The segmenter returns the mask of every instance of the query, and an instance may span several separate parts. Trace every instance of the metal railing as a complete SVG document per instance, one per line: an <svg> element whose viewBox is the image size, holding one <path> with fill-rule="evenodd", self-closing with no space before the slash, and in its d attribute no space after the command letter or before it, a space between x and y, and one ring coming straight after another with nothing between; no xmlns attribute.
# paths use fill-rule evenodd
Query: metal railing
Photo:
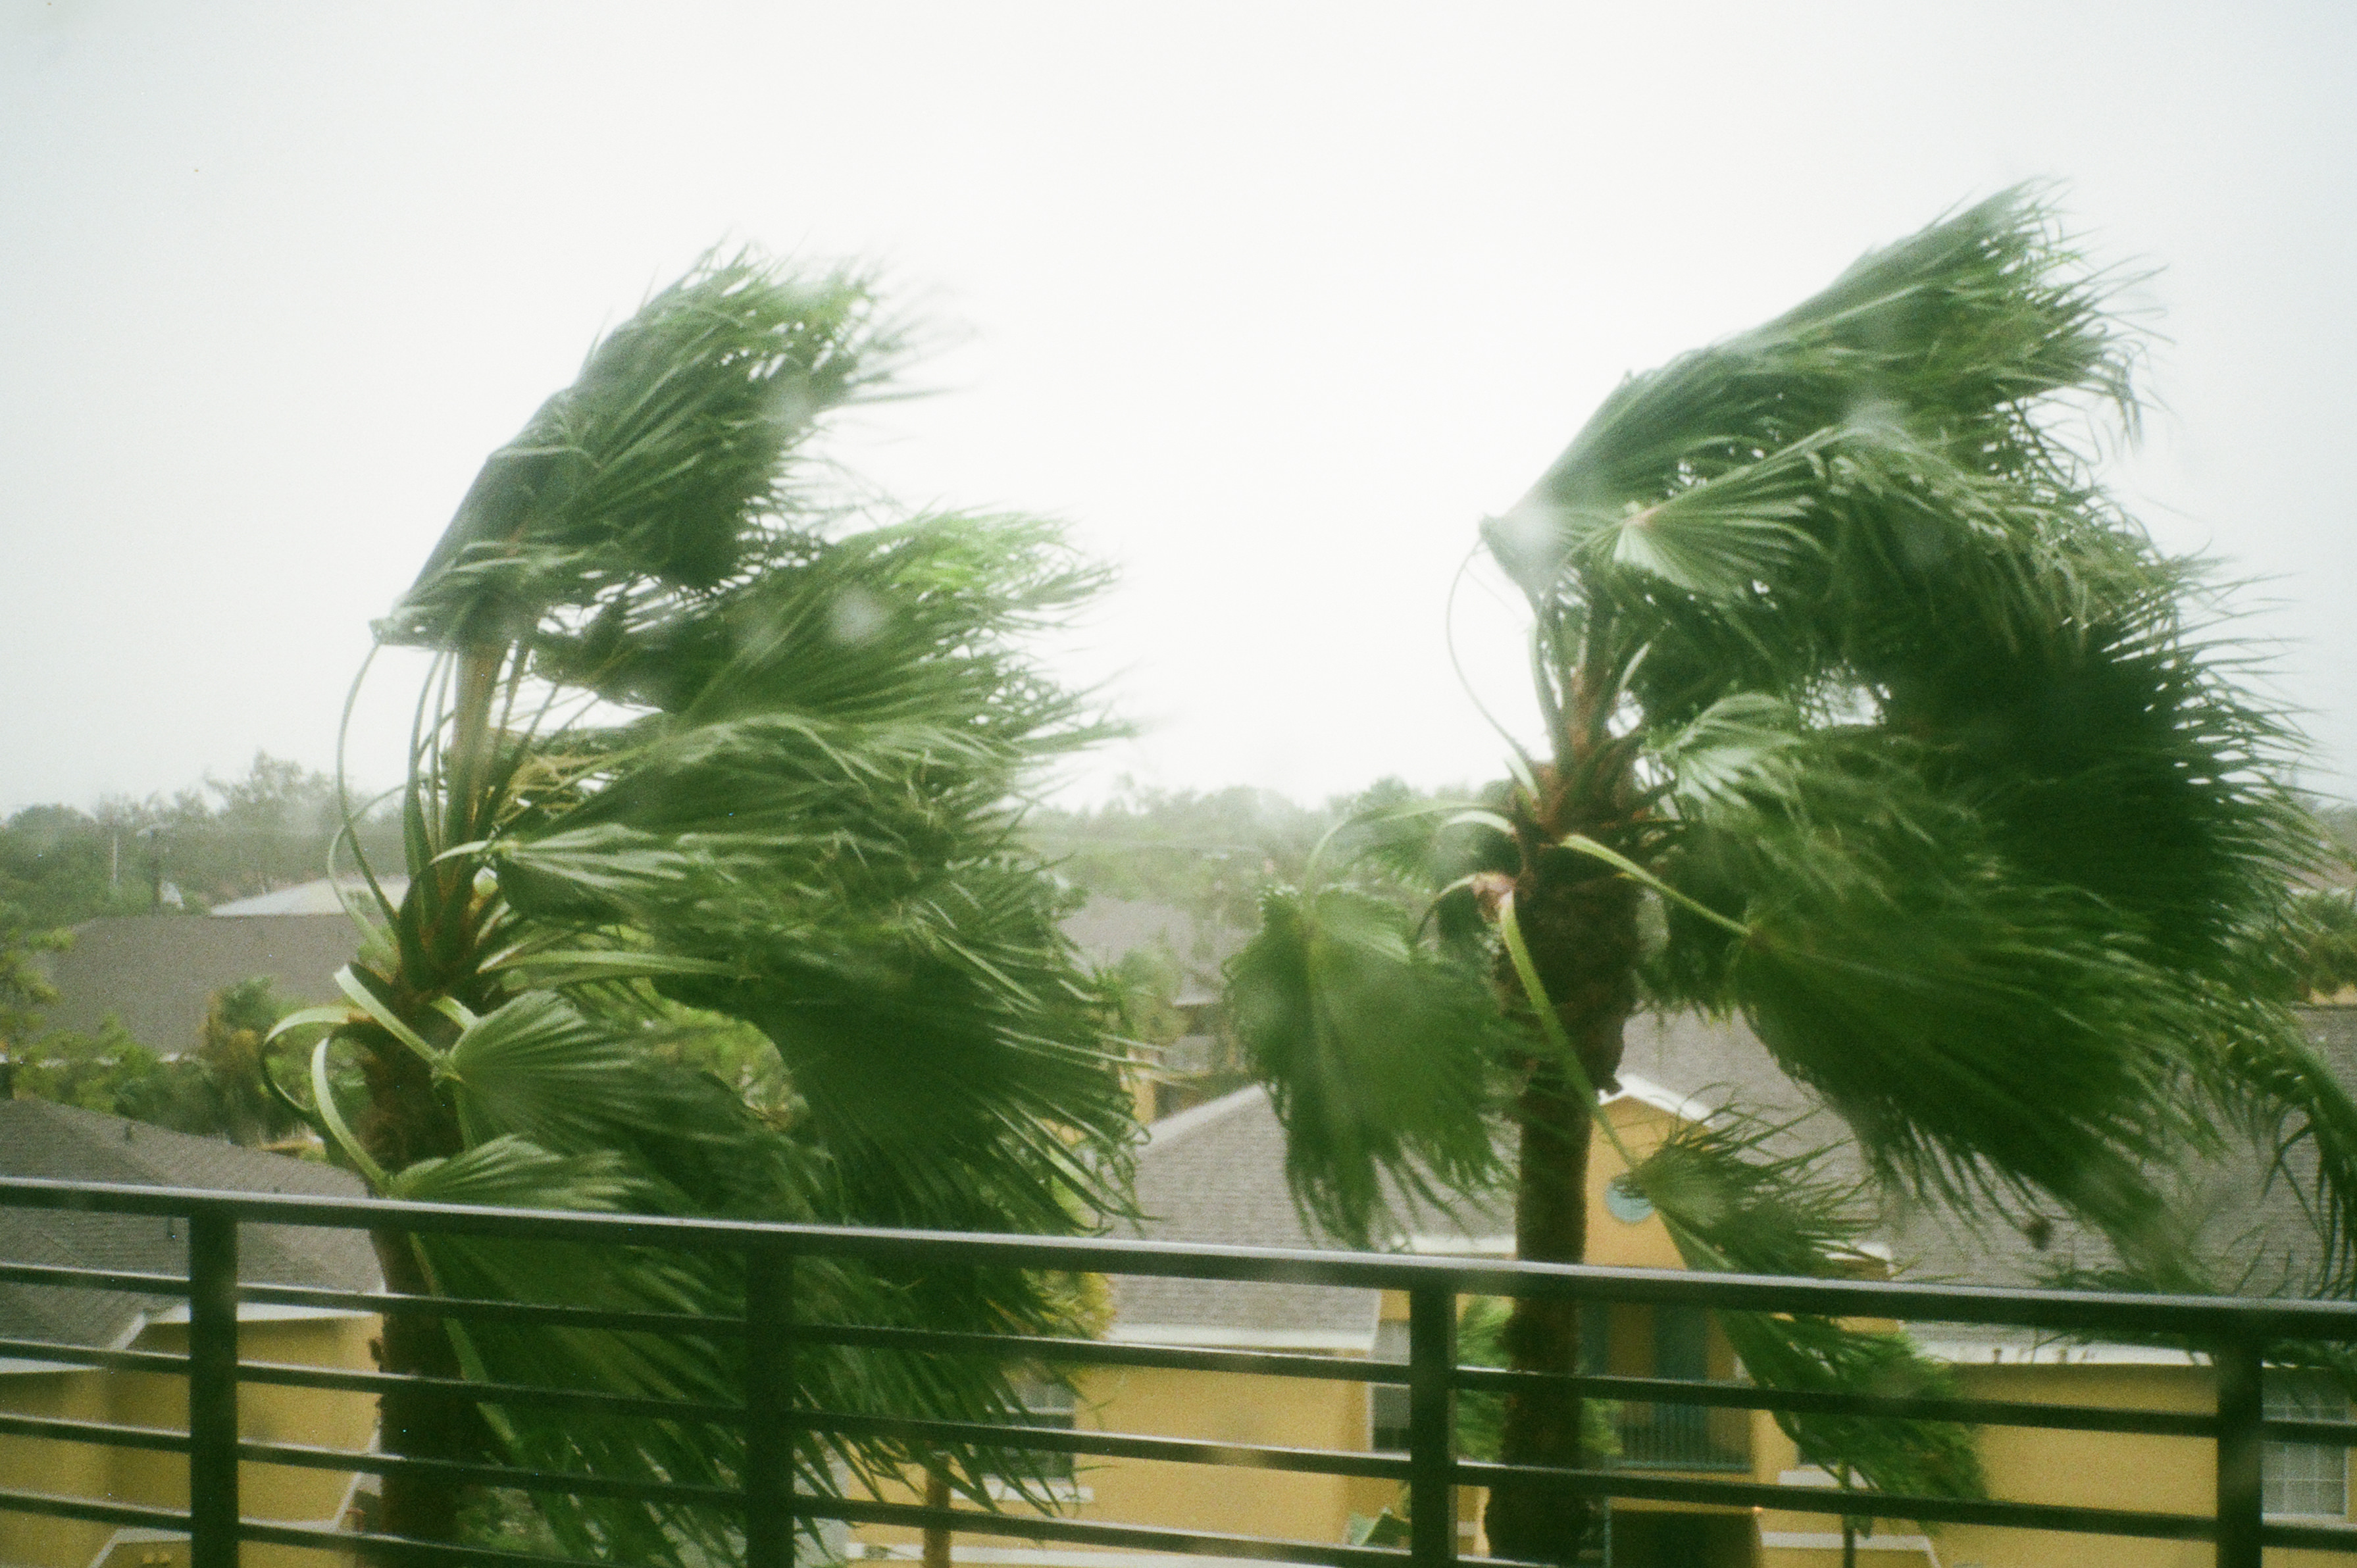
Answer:
<svg viewBox="0 0 2357 1568"><path fill-rule="evenodd" d="M2212 1542L2222 1568L2258 1568L2262 1546L2357 1551L2357 1527L2263 1517L2260 1445L2266 1440L2351 1446L2357 1422L2266 1419L2260 1374L2272 1346L2357 1340L2357 1304L2118 1295L1824 1281L1141 1242L767 1225L0 1179L0 1206L184 1219L188 1227L186 1276L0 1262L0 1282L186 1298L190 1329L185 1356L0 1337L0 1357L185 1377L190 1414L185 1434L81 1420L0 1413L0 1435L185 1453L191 1506L182 1510L38 1492L0 1477L0 1509L188 1533L192 1568L232 1568L247 1541L350 1552L382 1547L418 1563L522 1563L515 1552L244 1518L239 1507L240 1461L658 1499L686 1488L624 1478L464 1465L240 1437L240 1385L264 1383L377 1393L405 1385L402 1377L240 1360L239 1302L353 1311L518 1316L556 1326L648 1328L647 1315L240 1283L239 1227L260 1224L459 1234L734 1254L743 1259L748 1289L742 1319L682 1319L661 1326L745 1337L741 1400L722 1406L497 1385L453 1385L481 1404L600 1402L651 1417L742 1423L747 1445L741 1488L698 1497L738 1510L747 1568L791 1568L811 1520L834 1520L1084 1546L1376 1568L1437 1568L1458 1560L1458 1488L1533 1481L1604 1498ZM1466 1460L1455 1449L1454 1402L1463 1390L1512 1391L1538 1380L1633 1405L1841 1414L2210 1440L2216 1453L2214 1509L2201 1513L1849 1491L1635 1473L1625 1467L1543 1468ZM1820 1391L1604 1375L1561 1377L1458 1365L1455 1338L1461 1297L1544 1295L1651 1305L2032 1327L2062 1336L2158 1337L2205 1348L2215 1371L2212 1410L2170 1411ZM795 1262L822 1257L887 1265L921 1259L952 1264L1404 1291L1411 1307L1406 1363L1329 1356L969 1334L802 1320L796 1313ZM997 1355L1013 1363L1114 1366L1406 1385L1410 1442L1405 1455L1196 1441L1143 1434L856 1416L806 1406L797 1394L796 1356L813 1346ZM1411 1508L1406 1549L1243 1535L1205 1527L1123 1523L797 1492L791 1465L798 1438L814 1432L1405 1482Z"/></svg>

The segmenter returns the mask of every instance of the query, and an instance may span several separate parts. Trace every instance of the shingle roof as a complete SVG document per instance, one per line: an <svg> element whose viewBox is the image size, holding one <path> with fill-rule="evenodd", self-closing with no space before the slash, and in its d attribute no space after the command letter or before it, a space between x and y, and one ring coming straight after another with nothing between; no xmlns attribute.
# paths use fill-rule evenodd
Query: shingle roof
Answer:
<svg viewBox="0 0 2357 1568"><path fill-rule="evenodd" d="M1147 1219L1137 1233L1153 1240L1323 1250L1340 1244L1303 1220L1292 1203L1284 1176L1285 1137L1264 1089L1254 1085L1156 1122L1138 1161L1136 1197ZM1115 1276L1116 1337L1340 1349L1371 1349L1381 1300L1376 1292L1322 1287Z"/></svg>
<svg viewBox="0 0 2357 1568"><path fill-rule="evenodd" d="M357 1177L329 1165L235 1146L41 1100L0 1101L0 1173L7 1176L256 1193L278 1192L348 1197L364 1195ZM176 1274L187 1273L186 1227L163 1219L0 1207L0 1258L11 1262ZM145 1320L176 1304L168 1299L116 1292L0 1284L0 1336L95 1347L119 1344ZM239 1263L242 1281L360 1291L375 1289L380 1277L370 1242L361 1232L249 1224L240 1229Z"/></svg>
<svg viewBox="0 0 2357 1568"><path fill-rule="evenodd" d="M334 999L333 972L351 961L359 941L349 918L334 914L232 919L182 916L120 917L91 920L74 928L74 946L55 955L48 967L61 999L44 1013L51 1026L93 1032L111 1013L136 1040L168 1056L198 1046L210 993L247 978L268 974L290 998L319 1003Z"/></svg>
<svg viewBox="0 0 2357 1568"><path fill-rule="evenodd" d="M1180 963L1187 984L1181 1005L1217 1000L1219 967L1243 945L1251 932L1219 921L1202 918L1180 907L1158 902L1125 899L1092 895L1082 908L1060 922L1062 929L1092 964L1112 965L1131 950L1162 948Z"/></svg>

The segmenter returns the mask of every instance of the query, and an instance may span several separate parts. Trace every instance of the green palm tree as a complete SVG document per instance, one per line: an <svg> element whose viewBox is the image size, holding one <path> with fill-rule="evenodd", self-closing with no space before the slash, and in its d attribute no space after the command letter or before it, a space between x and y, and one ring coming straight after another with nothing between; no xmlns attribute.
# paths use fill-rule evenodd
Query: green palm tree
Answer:
<svg viewBox="0 0 2357 1568"><path fill-rule="evenodd" d="M2135 345L2037 199L2016 190L1968 209L1862 261L1796 310L1620 385L1522 501L1482 526L1480 546L1528 599L1531 667L1547 744L1484 809L1449 818L1380 815L1333 843L1442 890L1423 926L1339 875L1269 895L1263 933L1231 972L1238 1028L1288 1126L1296 1193L1338 1233L1368 1237L1392 1192L1446 1196L1511 1181L1522 1258L1577 1262L1586 1251L1585 1178L1598 1090L1616 1079L1625 1021L1638 1006L1739 1012L1785 1070L1846 1122L1879 1185L1996 1221L2057 1205L2097 1228L2149 1278L2190 1278L2168 1244L2160 1173L2245 1123L2312 1148L2330 1283L2351 1283L2357 1112L2252 980L2252 945L2275 921L2312 834L2279 777L2286 729L2232 683L2233 662L2192 621L2195 567L2160 553L2098 484L2083 438L2106 409L2133 430ZM1826 1272L1855 1229L1855 1204L1739 1125L1680 1137L1634 1172L1695 1266ZM1977 1475L1953 1431L1795 1423L1805 1451L1891 1489L1970 1489ZM1813 1320L1729 1323L1750 1372L1766 1382L1835 1382L1909 1360L1904 1345ZM1586 1525L1579 1501L1550 1488L1506 1487L1490 1505L1492 1546L1511 1556L1568 1562ZM1501 1447L1512 1462L1577 1463L1577 1402L1526 1394L1505 1409ZM1579 1324L1569 1305L1523 1303L1504 1335L1512 1366L1573 1371ZM1501 1112L1520 1138L1511 1163L1492 1144Z"/></svg>
<svg viewBox="0 0 2357 1568"><path fill-rule="evenodd" d="M885 519L810 449L829 414L881 389L903 349L866 281L845 274L798 278L745 258L707 261L597 344L580 374L487 462L418 578L378 628L378 642L429 650L401 800L408 887L398 899L362 857L364 950L339 979L348 1004L296 1014L273 1040L310 1058L290 1099L377 1193L411 1199L1055 1233L1125 1211L1133 1113L1102 1028L1101 1000L1058 927L1062 894L1017 837L1021 797L1039 767L1106 733L1083 699L1046 678L1024 648L1100 585L1047 524L1018 517L942 512ZM385 1399L384 1444L393 1453L736 1485L743 1450L727 1428L541 1413L412 1392ZM383 1338L388 1370L727 1400L738 1350L662 1335L517 1331L491 1323L395 1314ZM742 1275L731 1262L382 1233L374 1240L392 1288L664 1311L737 1312ZM898 1276L804 1264L795 1285L805 1314L1001 1331L1070 1331L1092 1308L1074 1283L1011 1273ZM987 1420L1020 1407L1002 1373L953 1358L802 1357L802 1397L837 1408ZM690 1509L540 1499L565 1549L642 1562L737 1550L731 1521ZM1022 1475L1019 1459L812 1442L796 1458L803 1484L825 1488L931 1460L980 1497L985 1474ZM402 1536L447 1540L457 1522L450 1487L389 1476L382 1524Z"/></svg>

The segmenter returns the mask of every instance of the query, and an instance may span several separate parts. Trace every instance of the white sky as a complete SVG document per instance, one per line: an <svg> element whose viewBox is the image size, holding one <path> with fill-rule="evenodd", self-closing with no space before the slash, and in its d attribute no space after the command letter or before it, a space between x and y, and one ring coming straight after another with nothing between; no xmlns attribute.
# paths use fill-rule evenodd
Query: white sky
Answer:
<svg viewBox="0 0 2357 1568"><path fill-rule="evenodd" d="M131 5L0 0L0 808L170 789L241 769L257 746L323 766L368 624L410 579L483 456L571 375L593 337L716 241L879 263L900 300L960 332L924 374L940 395L866 414L858 459L907 499L1005 505L1063 515L1125 582L1061 659L1149 728L1081 783L1267 784L1309 799L1394 772L1424 784L1492 776L1501 752L1446 658L1443 594L1480 517L1517 497L1620 376L1784 308L1866 250L2020 177L2052 176L2100 257L2161 268L2139 292L2163 332L2148 384L2166 406L2122 479L2169 547L2211 551L2254 585L2235 599L2315 740L2309 785L2357 795L2357 543L2339 469L2357 421L2357 9L2343 5ZM1478 591L1460 604L1458 633L1483 697L1512 719L1523 712L1512 627ZM407 668L385 675L353 749L358 774L395 777Z"/></svg>

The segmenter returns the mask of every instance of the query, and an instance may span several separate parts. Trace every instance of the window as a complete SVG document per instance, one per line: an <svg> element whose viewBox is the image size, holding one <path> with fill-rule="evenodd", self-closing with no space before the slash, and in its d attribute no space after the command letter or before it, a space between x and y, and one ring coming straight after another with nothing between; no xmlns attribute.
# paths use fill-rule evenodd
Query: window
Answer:
<svg viewBox="0 0 2357 1568"><path fill-rule="evenodd" d="M990 1480L991 1495L1001 1499L1022 1495L1021 1484L1045 1483L1052 1495L1062 1495L1073 1480L1076 1456L1068 1452L1028 1448L1007 1452ZM1071 1431L1076 1429L1074 1391L1068 1384L1033 1371L1017 1374L1012 1382L1021 1404L1021 1423L1030 1427Z"/></svg>
<svg viewBox="0 0 2357 1568"><path fill-rule="evenodd" d="M1069 1432L1075 1429L1075 1396L1071 1388L1062 1381L1035 1376L1019 1379L1017 1385L1023 1403L1027 1425ZM1046 1478L1071 1480L1074 1467L1074 1455L1067 1452L1034 1451L1033 1456L1038 1473Z"/></svg>
<svg viewBox="0 0 2357 1568"><path fill-rule="evenodd" d="M2268 1441L2262 1447L2263 1508L2266 1514L2344 1519L2347 1509L2347 1451L2337 1445ZM2272 1419L2348 1420L2349 1402L2341 1383L2330 1376L2304 1372L2267 1370L2264 1383L2265 1412Z"/></svg>

